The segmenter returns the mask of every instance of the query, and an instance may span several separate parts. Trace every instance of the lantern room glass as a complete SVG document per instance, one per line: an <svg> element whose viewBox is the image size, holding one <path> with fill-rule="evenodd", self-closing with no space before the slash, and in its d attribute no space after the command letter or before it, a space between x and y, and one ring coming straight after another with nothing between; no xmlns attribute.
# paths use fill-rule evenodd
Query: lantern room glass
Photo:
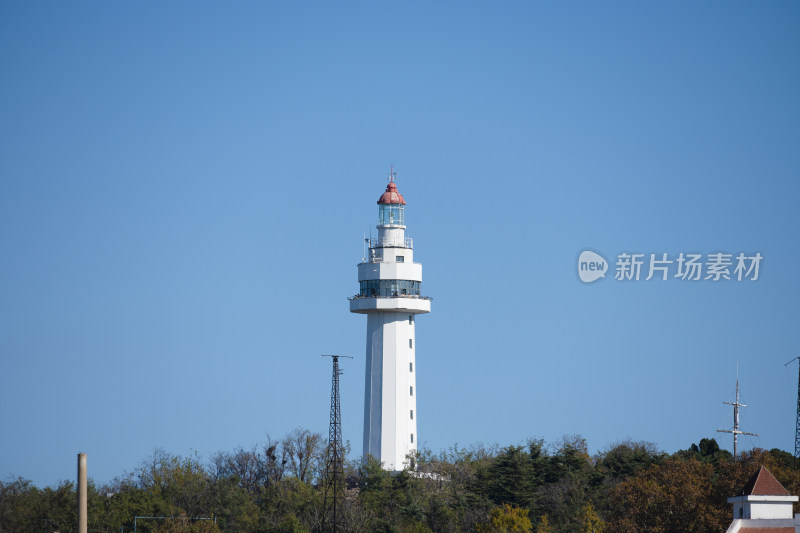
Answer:
<svg viewBox="0 0 800 533"><path fill-rule="evenodd" d="M404 206L400 204L383 204L379 206L379 225L404 225Z"/></svg>

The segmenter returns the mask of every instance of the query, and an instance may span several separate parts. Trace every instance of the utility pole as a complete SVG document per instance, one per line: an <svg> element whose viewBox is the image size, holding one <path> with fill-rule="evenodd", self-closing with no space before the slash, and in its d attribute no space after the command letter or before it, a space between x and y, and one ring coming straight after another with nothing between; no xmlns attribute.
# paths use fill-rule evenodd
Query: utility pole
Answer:
<svg viewBox="0 0 800 533"><path fill-rule="evenodd" d="M339 368L339 357L353 358L348 356L332 355L323 354L323 357L331 357L333 364L330 411L329 439L326 454L325 483L323 517L323 531L336 533L343 530L343 526L341 514L341 502L344 492L344 451L342 439L339 382L339 377L342 373Z"/></svg>
<svg viewBox="0 0 800 533"><path fill-rule="evenodd" d="M795 459L800 458L800 367L799 365L798 382L798 391L797 408L795 430L795 436L794 455ZM785 367L792 363L796 360L800 360L800 357L796 357L785 364Z"/></svg>
<svg viewBox="0 0 800 533"><path fill-rule="evenodd" d="M737 376L736 393L736 402L724 402L722 403L734 406L734 424L732 430L724 430L718 429L717 432L732 433L733 435L733 455L735 459L737 455L737 439L738 435L760 436L757 434L741 431L739 423L739 408L748 406L739 402L739 381Z"/></svg>
<svg viewBox="0 0 800 533"><path fill-rule="evenodd" d="M87 533L87 511L88 507L87 476L87 453L78 453L78 472L77 489L78 525L77 529L78 533Z"/></svg>

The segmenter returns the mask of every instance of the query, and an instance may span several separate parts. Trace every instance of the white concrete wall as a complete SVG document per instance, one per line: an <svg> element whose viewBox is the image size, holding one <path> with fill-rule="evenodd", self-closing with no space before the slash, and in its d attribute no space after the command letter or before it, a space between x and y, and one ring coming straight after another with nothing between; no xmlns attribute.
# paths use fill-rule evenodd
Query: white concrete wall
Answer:
<svg viewBox="0 0 800 533"><path fill-rule="evenodd" d="M378 233L378 238L384 240L403 242L404 236L405 226L397 225L377 225Z"/></svg>
<svg viewBox="0 0 800 533"><path fill-rule="evenodd" d="M797 496L748 495L728 498L728 502L733 504L733 519L788 519L793 517L793 503L799 500Z"/></svg>
<svg viewBox="0 0 800 533"><path fill-rule="evenodd" d="M368 314L367 333L367 355L365 385L365 411L363 451L365 455L370 454L382 462L387 470L400 470L407 466L406 457L410 451L416 450L418 439L417 431L415 338L414 331L414 315L404 312L373 312ZM415 416L411 420L412 409ZM413 433L414 443L410 442Z"/></svg>
<svg viewBox="0 0 800 533"><path fill-rule="evenodd" d="M370 249L368 261L383 262L397 262L397 256L402 256L404 259L400 262L409 263L413 263L413 249L404 247L376 247Z"/></svg>
<svg viewBox="0 0 800 533"><path fill-rule="evenodd" d="M358 265L358 281L385 279L394 279L418 281L422 281L422 264L406 262L402 263L387 262L379 263L362 263ZM406 249L397 249L393 248L390 250L408 250ZM391 260L394 261L394 256Z"/></svg>
<svg viewBox="0 0 800 533"><path fill-rule="evenodd" d="M793 514L793 507L791 502L752 502L749 504L750 508L749 517L744 518L761 519L775 519L792 518ZM747 513L747 509L745 509L745 513Z"/></svg>

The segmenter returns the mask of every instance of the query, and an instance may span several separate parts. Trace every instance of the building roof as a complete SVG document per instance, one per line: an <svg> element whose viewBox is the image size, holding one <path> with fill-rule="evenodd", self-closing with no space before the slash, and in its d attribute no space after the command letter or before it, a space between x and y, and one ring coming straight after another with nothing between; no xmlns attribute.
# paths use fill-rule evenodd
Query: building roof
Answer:
<svg viewBox="0 0 800 533"><path fill-rule="evenodd" d="M790 494L766 468L762 465L758 471L753 475L737 495L738 496L760 495L779 496L789 496Z"/></svg>
<svg viewBox="0 0 800 533"><path fill-rule="evenodd" d="M386 190L380 198L377 203L380 204L398 204L405 205L406 203L402 195L398 191L393 178L392 178L386 188Z"/></svg>

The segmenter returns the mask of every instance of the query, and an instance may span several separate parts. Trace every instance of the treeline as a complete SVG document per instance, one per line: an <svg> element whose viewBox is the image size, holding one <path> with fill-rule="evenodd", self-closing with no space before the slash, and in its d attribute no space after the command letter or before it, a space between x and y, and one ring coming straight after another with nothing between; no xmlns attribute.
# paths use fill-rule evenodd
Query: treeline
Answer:
<svg viewBox="0 0 800 533"><path fill-rule="evenodd" d="M346 487L339 515L345 531L354 532L641 532L724 532L733 517L727 498L736 494L762 463L794 494L800 494L800 469L792 456L782 450L751 450L735 460L711 438L669 456L650 443L625 441L592 456L584 439L575 435L550 444L535 439L522 446L489 446L455 447L436 455L424 450L416 457L417 471L390 475L374 461L346 463ZM167 517L163 518L136 518L137 532L227 532L290 533L322 531L325 440L320 434L298 429L278 440L269 439L259 447L219 453L206 462L197 457L180 457L158 450L135 470L102 487L89 483L89 532L133 532L135 517ZM0 482L0 532L74 532L77 524L75 484L71 481L41 489L21 478Z"/></svg>

